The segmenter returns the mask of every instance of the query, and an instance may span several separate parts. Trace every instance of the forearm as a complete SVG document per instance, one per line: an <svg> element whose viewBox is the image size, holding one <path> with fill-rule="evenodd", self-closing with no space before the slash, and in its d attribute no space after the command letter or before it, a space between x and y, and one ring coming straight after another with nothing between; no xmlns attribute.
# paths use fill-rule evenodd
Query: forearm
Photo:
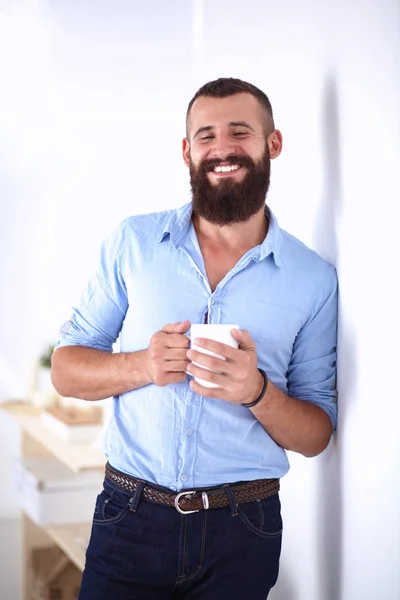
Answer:
<svg viewBox="0 0 400 600"><path fill-rule="evenodd" d="M111 353L91 348L80 346L68 346L57 349L54 353L52 361L51 376L54 387L60 395L88 400L98 400L121 394L146 385L151 382L146 363L147 350L130 353Z"/></svg>
<svg viewBox="0 0 400 600"><path fill-rule="evenodd" d="M331 420L325 411L317 405L288 396L280 390L269 381L267 391L262 401L250 410L277 444L286 449L300 453L308 457L316 456L325 449L329 442L332 432Z"/></svg>

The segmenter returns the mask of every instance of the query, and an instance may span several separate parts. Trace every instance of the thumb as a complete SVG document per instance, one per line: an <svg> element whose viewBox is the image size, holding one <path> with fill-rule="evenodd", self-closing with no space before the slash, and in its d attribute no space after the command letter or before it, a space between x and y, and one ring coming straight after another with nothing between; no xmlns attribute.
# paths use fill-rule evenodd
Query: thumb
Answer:
<svg viewBox="0 0 400 600"><path fill-rule="evenodd" d="M256 345L247 330L243 330L233 329L231 333L234 339L239 342L239 348L242 350L256 350Z"/></svg>
<svg viewBox="0 0 400 600"><path fill-rule="evenodd" d="M186 333L189 329L191 325L191 323L188 319L183 321L166 325L162 328L162 331L166 333L175 333L182 334Z"/></svg>

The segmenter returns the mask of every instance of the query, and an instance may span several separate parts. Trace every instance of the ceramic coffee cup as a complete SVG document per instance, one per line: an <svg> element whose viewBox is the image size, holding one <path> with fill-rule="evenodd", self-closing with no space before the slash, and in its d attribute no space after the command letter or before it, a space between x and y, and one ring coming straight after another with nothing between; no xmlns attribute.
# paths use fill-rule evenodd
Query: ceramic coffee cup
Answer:
<svg viewBox="0 0 400 600"><path fill-rule="evenodd" d="M191 343L191 348L205 354L223 359L225 358L209 350L196 346L193 342L194 339L199 338L206 338L226 344L234 348L238 348L238 342L233 337L231 333L233 329L239 329L239 325L227 324L192 324L190 333ZM218 385L207 381L197 377L193 378L202 386L212 388L218 388ZM193 364L207 370L212 370L197 363L193 361Z"/></svg>

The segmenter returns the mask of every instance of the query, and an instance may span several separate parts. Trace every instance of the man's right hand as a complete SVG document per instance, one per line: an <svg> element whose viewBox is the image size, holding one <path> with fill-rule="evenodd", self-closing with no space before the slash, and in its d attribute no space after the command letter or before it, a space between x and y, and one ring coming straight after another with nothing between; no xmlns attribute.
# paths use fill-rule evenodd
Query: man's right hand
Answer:
<svg viewBox="0 0 400 600"><path fill-rule="evenodd" d="M184 321L164 326L162 330L154 334L150 341L146 356L146 365L149 376L152 382L158 386L163 387L171 383L175 383L184 381L186 376L185 373L189 362L186 356L189 342L188 337L184 335L189 329L191 325L190 321L186 320Z"/></svg>

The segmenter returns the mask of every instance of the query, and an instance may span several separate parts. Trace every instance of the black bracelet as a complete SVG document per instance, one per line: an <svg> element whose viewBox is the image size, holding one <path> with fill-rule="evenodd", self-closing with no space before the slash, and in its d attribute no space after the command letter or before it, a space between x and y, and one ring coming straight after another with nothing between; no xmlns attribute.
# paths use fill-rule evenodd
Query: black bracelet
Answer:
<svg viewBox="0 0 400 600"><path fill-rule="evenodd" d="M264 370L258 367L258 371L262 374L264 382L263 387L260 394L253 402L249 403L242 403L241 406L249 408L253 407L259 403L263 398L266 392L268 385L268 378Z"/></svg>

